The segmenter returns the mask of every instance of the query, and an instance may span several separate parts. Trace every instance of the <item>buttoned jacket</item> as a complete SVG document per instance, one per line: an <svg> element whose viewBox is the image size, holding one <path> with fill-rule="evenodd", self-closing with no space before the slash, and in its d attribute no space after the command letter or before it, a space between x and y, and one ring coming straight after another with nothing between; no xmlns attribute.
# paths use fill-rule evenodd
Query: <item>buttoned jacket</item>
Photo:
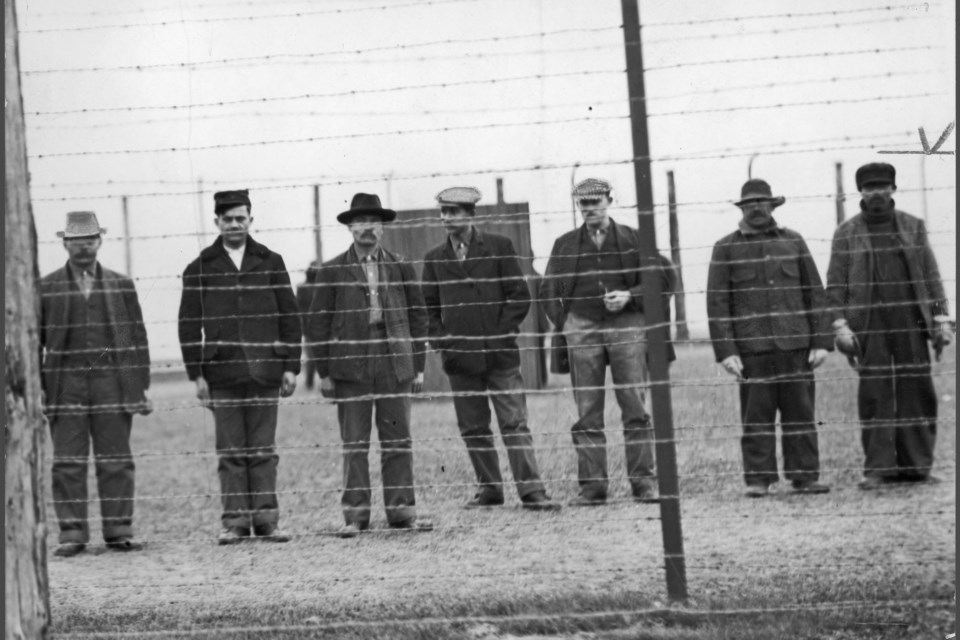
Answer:
<svg viewBox="0 0 960 640"><path fill-rule="evenodd" d="M95 277L99 284L105 303L111 346L106 356L112 361L114 374L120 386L124 412L134 413L143 408L145 392L150 387L150 360L147 335L137 294L132 280L97 263ZM40 340L42 352L42 372L47 414L52 417L58 412L57 399L61 395L64 375L62 367L68 335L71 299L75 299L72 273L66 264L40 280L39 286L41 298Z"/></svg>
<svg viewBox="0 0 960 640"><path fill-rule="evenodd" d="M365 271L353 247L320 267L314 279L314 292L307 322L308 340L318 375L351 382L368 382L366 364L370 338L369 314L371 293ZM378 264L379 282L376 293L380 299L387 339L388 358L395 383L399 384L410 380L424 369L427 320L422 294L413 267L400 256L382 248Z"/></svg>
<svg viewBox="0 0 960 640"><path fill-rule="evenodd" d="M465 260L459 260L449 240L429 251L425 256L423 272L423 295L429 319L430 345L439 350L444 370L449 374L479 375L489 371L521 366L516 335L530 308L531 296L512 242L505 236L483 232L475 227Z"/></svg>

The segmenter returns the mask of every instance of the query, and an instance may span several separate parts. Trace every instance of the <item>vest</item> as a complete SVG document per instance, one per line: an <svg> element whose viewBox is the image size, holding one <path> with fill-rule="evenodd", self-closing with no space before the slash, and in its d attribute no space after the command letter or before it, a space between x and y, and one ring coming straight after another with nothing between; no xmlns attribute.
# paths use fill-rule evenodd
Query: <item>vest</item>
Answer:
<svg viewBox="0 0 960 640"><path fill-rule="evenodd" d="M63 367L67 375L84 375L86 371L110 369L115 368L115 356L111 349L112 339L102 286L100 281L95 282L89 298L85 299L76 281L72 281L70 285L68 323L63 362Z"/></svg>
<svg viewBox="0 0 960 640"><path fill-rule="evenodd" d="M609 229L599 250L587 233L581 232L578 250L577 275L571 296L570 311L575 314L595 321L600 321L615 315L606 310L602 297L608 291L628 289L614 234Z"/></svg>

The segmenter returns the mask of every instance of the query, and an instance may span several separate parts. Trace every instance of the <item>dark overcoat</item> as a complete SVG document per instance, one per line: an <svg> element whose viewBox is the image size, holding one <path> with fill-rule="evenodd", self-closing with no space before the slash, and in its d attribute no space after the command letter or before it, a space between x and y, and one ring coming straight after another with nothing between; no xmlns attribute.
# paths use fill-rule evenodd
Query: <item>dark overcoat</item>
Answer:
<svg viewBox="0 0 960 640"><path fill-rule="evenodd" d="M426 253L423 271L423 295L429 319L430 344L440 352L444 370L449 374L481 375L489 371L521 366L516 335L530 308L531 297L512 242L507 237L474 229L466 260L460 261L448 240Z"/></svg>
<svg viewBox="0 0 960 640"><path fill-rule="evenodd" d="M853 331L858 334L866 331L869 325L872 302L872 277L874 266L868 227L861 212L838 226L834 233L827 275L827 301L831 320L845 318ZM924 320L927 337L932 339L933 315L948 315L948 304L936 260L929 242L923 220L894 209L894 220L900 245L907 264L915 301ZM861 334L861 345L864 338Z"/></svg>
<svg viewBox="0 0 960 640"><path fill-rule="evenodd" d="M239 271L228 255L220 238L201 252L199 257L188 265L183 274L183 289L179 313L179 341L188 376L192 381L202 376L211 387L223 387L252 381L265 386L279 386L285 372L299 373L302 337L298 307L283 258L248 236L244 256Z"/></svg>
<svg viewBox="0 0 960 640"><path fill-rule="evenodd" d="M369 324L370 293L365 272L357 257L356 251L352 248L321 266L314 280L315 287L307 324L308 344L319 376L351 382L369 382L366 367L370 331ZM379 266L379 283L378 294L382 307L387 336L388 356L395 384L404 383L424 371L427 318L422 295L413 267L396 254L382 248Z"/></svg>
<svg viewBox="0 0 960 640"><path fill-rule="evenodd" d="M109 325L112 347L109 355L113 360L115 374L120 386L124 411L134 413L142 410L145 393L150 384L150 360L147 337L138 297L132 280L97 263L97 278L101 284ZM72 274L66 265L40 280L41 310L40 341L43 354L42 361L43 387L47 402L47 414L52 418L57 412L56 398L61 395L62 365L69 326Z"/></svg>

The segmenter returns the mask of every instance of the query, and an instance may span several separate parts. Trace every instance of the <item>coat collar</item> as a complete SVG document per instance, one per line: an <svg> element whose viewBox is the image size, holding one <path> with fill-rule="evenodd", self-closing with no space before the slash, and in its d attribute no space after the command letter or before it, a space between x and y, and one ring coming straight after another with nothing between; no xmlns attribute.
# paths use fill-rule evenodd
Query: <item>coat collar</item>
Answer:
<svg viewBox="0 0 960 640"><path fill-rule="evenodd" d="M255 241L252 236L247 236L243 265L243 271L249 271L258 265L271 254L270 250L265 246ZM212 244L201 251L200 256L200 260L204 262L210 262L215 260L221 258L231 265L235 267L234 263L229 257L223 243L222 237L218 237Z"/></svg>

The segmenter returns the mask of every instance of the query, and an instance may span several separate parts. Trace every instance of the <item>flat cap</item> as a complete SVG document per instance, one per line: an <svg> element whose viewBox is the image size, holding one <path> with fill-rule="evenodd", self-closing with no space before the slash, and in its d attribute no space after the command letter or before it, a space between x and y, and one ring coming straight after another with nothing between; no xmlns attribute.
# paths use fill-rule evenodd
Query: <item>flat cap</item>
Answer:
<svg viewBox="0 0 960 640"><path fill-rule="evenodd" d="M896 188L895 179L896 171L894 167L887 163L869 163L860 167L855 174L855 178L858 191L865 185L869 183L880 183L889 184Z"/></svg>
<svg viewBox="0 0 960 640"><path fill-rule="evenodd" d="M237 206L244 205L251 208L251 202L249 196L249 190L238 190L222 191L214 193L215 210L217 212Z"/></svg>
<svg viewBox="0 0 960 640"><path fill-rule="evenodd" d="M612 190L610 183L604 180L595 178L588 178L576 184L572 191L572 196L577 199L584 198L598 198L608 196Z"/></svg>
<svg viewBox="0 0 960 640"><path fill-rule="evenodd" d="M440 205L475 205L482 197L481 192L476 187L451 187L443 190L436 195L436 199Z"/></svg>

